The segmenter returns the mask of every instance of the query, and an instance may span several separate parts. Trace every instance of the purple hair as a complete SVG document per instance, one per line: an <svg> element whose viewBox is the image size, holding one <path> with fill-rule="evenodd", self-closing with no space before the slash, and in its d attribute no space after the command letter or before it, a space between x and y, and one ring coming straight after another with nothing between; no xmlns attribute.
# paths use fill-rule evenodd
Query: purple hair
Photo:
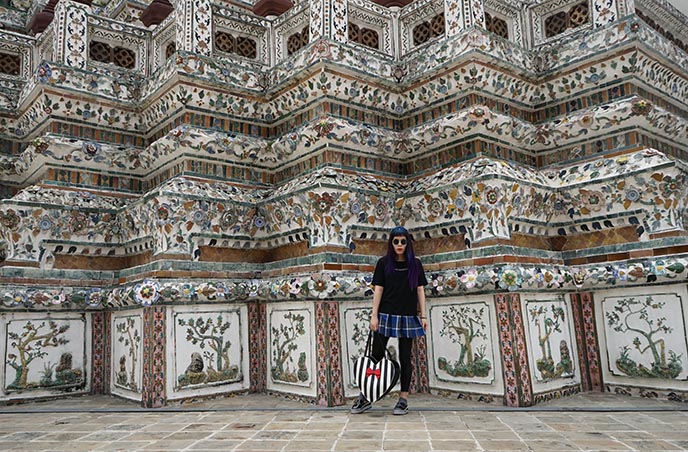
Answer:
<svg viewBox="0 0 688 452"><path fill-rule="evenodd" d="M418 284L418 279L420 271L420 267L414 253L411 234L403 227L397 226L391 230L388 241L387 252L385 259L385 263L386 273L392 273L395 269L396 253L393 246L393 239L396 237L404 237L407 242L405 253L406 260L408 267L408 278L409 286L412 290L417 288Z"/></svg>

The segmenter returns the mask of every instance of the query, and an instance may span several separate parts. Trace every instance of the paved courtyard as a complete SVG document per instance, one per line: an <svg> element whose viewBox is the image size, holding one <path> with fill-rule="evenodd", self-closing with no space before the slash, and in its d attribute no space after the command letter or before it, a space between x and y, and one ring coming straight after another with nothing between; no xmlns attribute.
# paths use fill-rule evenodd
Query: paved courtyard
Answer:
<svg viewBox="0 0 688 452"><path fill-rule="evenodd" d="M583 394L542 404L527 410L509 409L498 404L484 404L429 395L411 395L409 415L394 417L391 413L396 398L388 397L364 414L351 415L345 407L323 408L265 395L245 395L173 405L161 410L144 410L135 403L105 396L73 398L0 407L0 451L253 451L523 451L671 451L688 450L688 405L605 394Z"/></svg>

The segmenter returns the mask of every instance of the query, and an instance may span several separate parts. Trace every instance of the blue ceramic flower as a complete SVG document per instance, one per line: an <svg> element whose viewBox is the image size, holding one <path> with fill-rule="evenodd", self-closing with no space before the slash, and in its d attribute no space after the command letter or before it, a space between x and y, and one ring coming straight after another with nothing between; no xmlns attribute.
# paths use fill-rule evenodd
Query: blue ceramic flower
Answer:
<svg viewBox="0 0 688 452"><path fill-rule="evenodd" d="M52 72L51 68L49 64L44 62L39 65L36 71L36 75L40 83L47 83L49 80L52 74Z"/></svg>
<svg viewBox="0 0 688 452"><path fill-rule="evenodd" d="M91 288L86 294L85 299L85 303L89 306L93 307L97 307L101 305L103 300L104 294L103 290L99 288Z"/></svg>

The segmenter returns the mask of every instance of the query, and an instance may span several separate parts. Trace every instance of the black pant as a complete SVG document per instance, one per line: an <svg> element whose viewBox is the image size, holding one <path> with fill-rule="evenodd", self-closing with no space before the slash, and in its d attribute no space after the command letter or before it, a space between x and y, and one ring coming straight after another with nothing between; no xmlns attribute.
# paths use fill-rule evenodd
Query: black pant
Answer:
<svg viewBox="0 0 688 452"><path fill-rule="evenodd" d="M398 337L399 349L399 359L401 370L400 380L401 382L401 392L409 392L412 372L411 361L411 353L413 338L408 338ZM373 340L373 349L372 354L374 359L378 361L385 356L386 349L389 338L374 331Z"/></svg>

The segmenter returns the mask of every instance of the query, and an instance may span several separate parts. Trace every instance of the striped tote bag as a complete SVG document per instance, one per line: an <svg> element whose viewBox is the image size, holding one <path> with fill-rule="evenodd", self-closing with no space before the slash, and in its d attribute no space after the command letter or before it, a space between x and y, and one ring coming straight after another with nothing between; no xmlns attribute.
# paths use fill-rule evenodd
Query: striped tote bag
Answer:
<svg viewBox="0 0 688 452"><path fill-rule="evenodd" d="M368 337L365 354L354 361L354 368L355 382L363 395L372 403L382 398L393 389L399 380L400 372L400 366L398 362L387 357L377 361L372 357L372 340L373 334L371 330Z"/></svg>

